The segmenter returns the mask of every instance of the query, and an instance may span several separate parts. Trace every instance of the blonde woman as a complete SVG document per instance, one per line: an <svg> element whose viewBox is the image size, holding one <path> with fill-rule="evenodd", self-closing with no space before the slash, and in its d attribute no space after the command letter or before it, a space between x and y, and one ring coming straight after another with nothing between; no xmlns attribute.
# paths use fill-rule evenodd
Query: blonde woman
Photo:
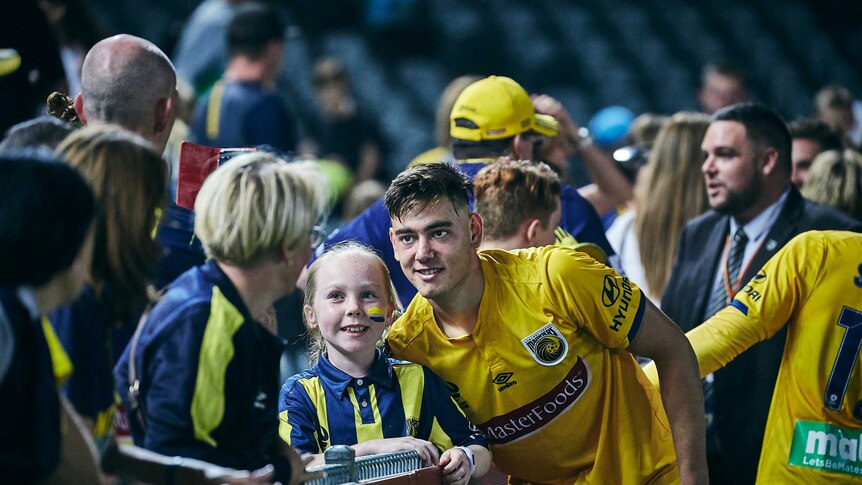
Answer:
<svg viewBox="0 0 862 485"><path fill-rule="evenodd" d="M819 154L812 163L808 180L803 187L802 192L803 196L810 200L837 208L846 214L858 220L862 220L862 154L850 149L846 149L842 151L830 150Z"/></svg>
<svg viewBox="0 0 862 485"><path fill-rule="evenodd" d="M74 371L64 386L64 393L97 440L110 436L113 427L115 403L112 368L130 339L136 324L148 302L147 289L159 258L159 249L150 235L156 223L157 210L164 205L168 167L149 142L139 136L111 124L82 128L68 136L57 148L58 153L80 172L91 188L96 199L96 211L94 223L94 251L90 268L91 278L79 297L71 304L52 312L49 318L74 367Z"/></svg>
<svg viewBox="0 0 862 485"><path fill-rule="evenodd" d="M313 248L322 238L317 224L323 212L325 191L315 184L307 165L289 164L268 154L256 153L239 156L215 171L204 183L195 203L195 230L211 260L182 274L170 287L134 337L115 371L136 444L158 453L194 458L238 469L253 470L272 462L276 469L276 479L285 483L291 480L290 471L303 472L302 462L286 459L276 435L279 364L283 344L274 331L257 320L279 298L295 288L297 278L310 256ZM128 391L131 380L136 392Z"/></svg>
<svg viewBox="0 0 862 485"><path fill-rule="evenodd" d="M653 302L659 302L666 286L672 267L680 232L686 221L702 213L708 209L704 179L700 169L703 160L701 143L710 121L707 115L690 112L681 112L672 116L661 129L653 145L647 164L642 171L636 185L633 209L619 216L607 232L608 240L621 259L623 267L628 277L644 290Z"/></svg>

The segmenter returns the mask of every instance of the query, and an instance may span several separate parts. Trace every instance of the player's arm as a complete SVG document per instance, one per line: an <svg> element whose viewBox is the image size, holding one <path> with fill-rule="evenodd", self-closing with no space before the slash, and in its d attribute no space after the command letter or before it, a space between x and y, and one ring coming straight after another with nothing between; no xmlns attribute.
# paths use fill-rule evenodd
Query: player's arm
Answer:
<svg viewBox="0 0 862 485"><path fill-rule="evenodd" d="M734 306L728 306L703 324L685 334L689 341L696 355L701 378L723 367L743 352L755 344L768 338L772 333L768 332L766 327L746 317L741 310ZM659 386L659 379L655 363L650 363L643 369L647 376L655 385Z"/></svg>
<svg viewBox="0 0 862 485"><path fill-rule="evenodd" d="M771 337L786 325L798 303L804 301L814 285L821 278L825 252L820 235L812 232L795 238L771 258L735 297L730 304L704 323L686 333L697 357L701 376L705 376L721 368L755 344ZM643 369L651 381L658 386L658 377L655 366L650 364Z"/></svg>
<svg viewBox="0 0 862 485"><path fill-rule="evenodd" d="M670 424L680 472L681 483L686 484L708 483L705 447L704 405L696 357L689 342L679 328L651 302L645 299L645 309L639 330L628 348L629 352L653 359L661 380L664 384L661 389L661 396Z"/></svg>

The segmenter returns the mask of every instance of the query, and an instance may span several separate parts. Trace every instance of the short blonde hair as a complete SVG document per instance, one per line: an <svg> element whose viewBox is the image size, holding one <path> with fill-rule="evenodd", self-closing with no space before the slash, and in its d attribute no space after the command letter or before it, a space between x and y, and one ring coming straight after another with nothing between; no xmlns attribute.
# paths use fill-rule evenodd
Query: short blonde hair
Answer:
<svg viewBox="0 0 862 485"><path fill-rule="evenodd" d="M291 164L268 153L251 153L238 156L219 168L204 183L195 202L195 231L210 258L239 265L252 264L267 255L284 248L292 250L309 243L310 233L325 211L326 190L315 176L316 172L310 164Z"/></svg>

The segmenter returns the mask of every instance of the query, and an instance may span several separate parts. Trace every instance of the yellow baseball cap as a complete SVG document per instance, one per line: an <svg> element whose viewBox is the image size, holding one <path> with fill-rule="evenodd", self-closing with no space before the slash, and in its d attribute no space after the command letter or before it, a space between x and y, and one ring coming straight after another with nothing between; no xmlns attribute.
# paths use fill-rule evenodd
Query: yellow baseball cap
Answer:
<svg viewBox="0 0 862 485"><path fill-rule="evenodd" d="M535 113L531 100L527 92L516 82L510 78L499 76L489 76L470 85L458 96L450 115L450 133L453 138L472 141L495 140L509 138L527 131L532 131L545 136L557 135L559 124L552 116Z"/></svg>

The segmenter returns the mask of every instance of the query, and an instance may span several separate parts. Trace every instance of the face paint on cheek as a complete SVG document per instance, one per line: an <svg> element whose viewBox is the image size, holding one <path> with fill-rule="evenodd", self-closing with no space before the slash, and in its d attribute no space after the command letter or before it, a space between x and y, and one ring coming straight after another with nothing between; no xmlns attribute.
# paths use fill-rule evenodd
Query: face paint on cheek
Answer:
<svg viewBox="0 0 862 485"><path fill-rule="evenodd" d="M385 323L386 312L382 309L378 307L371 307L368 311L369 318L374 322L379 323Z"/></svg>

